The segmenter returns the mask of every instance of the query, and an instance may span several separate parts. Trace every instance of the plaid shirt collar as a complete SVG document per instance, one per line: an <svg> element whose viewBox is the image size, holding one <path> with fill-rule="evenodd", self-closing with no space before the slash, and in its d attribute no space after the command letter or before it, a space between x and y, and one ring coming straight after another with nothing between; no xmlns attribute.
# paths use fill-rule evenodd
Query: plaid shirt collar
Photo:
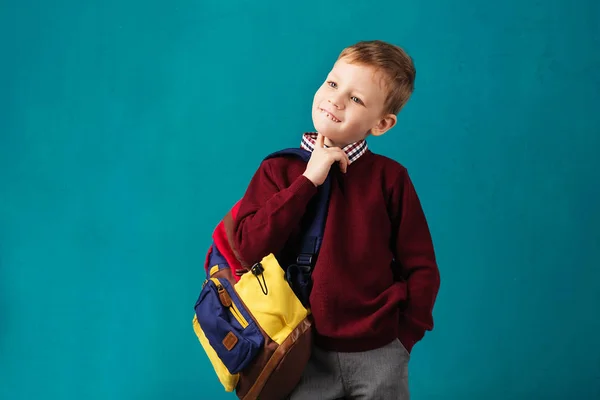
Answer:
<svg viewBox="0 0 600 400"><path fill-rule="evenodd" d="M349 156L350 164L358 160L361 156L367 152L368 146L366 140L361 140L359 141L345 146L342 150ZM314 148L317 136L317 133L310 132L303 135L301 143L301 147L306 150L312 152Z"/></svg>

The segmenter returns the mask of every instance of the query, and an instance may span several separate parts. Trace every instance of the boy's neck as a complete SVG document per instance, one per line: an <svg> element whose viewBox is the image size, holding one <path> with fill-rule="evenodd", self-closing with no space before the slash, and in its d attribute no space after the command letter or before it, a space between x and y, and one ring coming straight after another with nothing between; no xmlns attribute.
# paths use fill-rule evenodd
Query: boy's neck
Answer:
<svg viewBox="0 0 600 400"><path fill-rule="evenodd" d="M325 138L324 142L325 146L330 147L337 147L342 149L351 143L338 144L334 142L327 138Z"/></svg>

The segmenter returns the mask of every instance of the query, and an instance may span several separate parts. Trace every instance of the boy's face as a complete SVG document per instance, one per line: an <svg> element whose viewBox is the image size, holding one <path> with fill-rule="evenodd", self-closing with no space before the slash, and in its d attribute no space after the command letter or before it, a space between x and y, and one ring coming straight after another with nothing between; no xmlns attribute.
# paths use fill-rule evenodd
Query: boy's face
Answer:
<svg viewBox="0 0 600 400"><path fill-rule="evenodd" d="M371 134L378 136L384 133L396 124L396 115L384 113L384 107L388 91L385 87L383 76L381 72L376 72L373 67L349 63L340 58L335 64L323 84L315 94L313 102L312 116L315 129L325 137L326 145L330 146L343 147L354 142L364 139Z"/></svg>

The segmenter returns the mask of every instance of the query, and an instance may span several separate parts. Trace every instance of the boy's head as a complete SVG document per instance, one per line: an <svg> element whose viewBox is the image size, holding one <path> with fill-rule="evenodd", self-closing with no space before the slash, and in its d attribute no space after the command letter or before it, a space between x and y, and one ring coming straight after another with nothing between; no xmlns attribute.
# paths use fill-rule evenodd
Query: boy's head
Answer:
<svg viewBox="0 0 600 400"><path fill-rule="evenodd" d="M397 46L381 41L363 41L347 48L342 51L324 83L317 91L314 97L312 115L315 129L325 137L328 145L341 147L372 135L378 136L383 134L396 124L397 115L413 93L416 71L410 56Z"/></svg>

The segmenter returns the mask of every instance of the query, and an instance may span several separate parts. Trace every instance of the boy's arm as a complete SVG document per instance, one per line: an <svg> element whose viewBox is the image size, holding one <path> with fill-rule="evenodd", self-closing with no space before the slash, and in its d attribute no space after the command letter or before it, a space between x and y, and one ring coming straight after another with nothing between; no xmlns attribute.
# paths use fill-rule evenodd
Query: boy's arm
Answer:
<svg viewBox="0 0 600 400"><path fill-rule="evenodd" d="M408 297L407 304L402 316L409 330L398 333L406 343L411 347L423 337L426 330L433 330L433 309L440 285L440 277L435 255L434 248L428 225L421 204L411 180L405 169L398 188L400 191L396 193L399 206L396 218L396 256L402 270L402 275L407 278Z"/></svg>
<svg viewBox="0 0 600 400"><path fill-rule="evenodd" d="M317 192L316 186L305 176L301 175L288 187L280 189L274 180L271 169L272 161L268 160L263 163L252 179L240 204L234 226L234 243L243 262L250 266L258 262L266 255L279 252L285 244L294 228L299 225L309 202Z"/></svg>
<svg viewBox="0 0 600 400"><path fill-rule="evenodd" d="M348 155L341 149L336 147L326 148L324 144L325 138L319 133L316 140L315 147L308 162L304 173L296 178L289 187L280 189L274 180L270 161L263 162L261 166L253 178L240 205L234 228L234 243L240 256L246 264L252 265L271 253L277 253L283 248L291 233L300 223L309 202L318 191L317 187L325 181L332 165L337 162L340 166L341 171L345 173L349 164Z"/></svg>

